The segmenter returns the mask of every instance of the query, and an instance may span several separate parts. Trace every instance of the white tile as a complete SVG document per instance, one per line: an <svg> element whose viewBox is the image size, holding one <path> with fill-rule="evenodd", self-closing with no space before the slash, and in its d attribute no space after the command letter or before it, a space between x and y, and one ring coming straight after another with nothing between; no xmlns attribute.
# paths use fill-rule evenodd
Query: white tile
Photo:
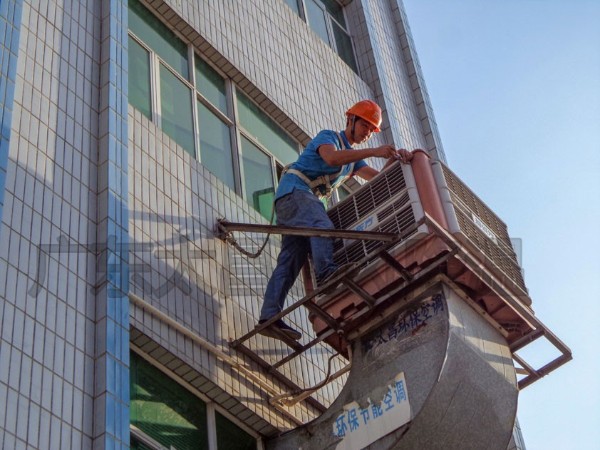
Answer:
<svg viewBox="0 0 600 450"><path fill-rule="evenodd" d="M71 424L73 419L73 387L68 383L63 383L62 400L62 414L61 418L66 424ZM68 445L67 448L71 448Z"/></svg>
<svg viewBox="0 0 600 450"><path fill-rule="evenodd" d="M6 415L8 411L6 407L5 406L7 402L8 390L8 389L7 385L1 382L0 383L0 405L4 406L0 408L0 424L4 424L6 422L4 422Z"/></svg>
<svg viewBox="0 0 600 450"><path fill-rule="evenodd" d="M60 419L56 416L52 415L50 418L50 434L49 447L53 449L57 449L62 448L60 440L61 438L61 424Z"/></svg>
<svg viewBox="0 0 600 450"><path fill-rule="evenodd" d="M51 415L46 409L41 409L40 417L39 436L39 448L49 449L54 448L50 446L51 417Z"/></svg>
<svg viewBox="0 0 600 450"><path fill-rule="evenodd" d="M12 342L12 333L15 310L14 306L10 302L5 302L4 305L2 326L1 335L0 335L4 342L2 344L4 347L4 343L8 343ZM3 367L8 367L7 365Z"/></svg>
<svg viewBox="0 0 600 450"><path fill-rule="evenodd" d="M16 425L17 415L13 412L18 410L18 393L13 389L9 388L6 402L5 407L7 411L13 411L5 416L5 431L9 433L14 435L16 432Z"/></svg>
<svg viewBox="0 0 600 450"><path fill-rule="evenodd" d="M14 435L7 432L8 433L4 433L4 437L3 448L10 449L14 449L16 446L16 438Z"/></svg>
<svg viewBox="0 0 600 450"><path fill-rule="evenodd" d="M29 413L28 412L30 404L29 400L22 393L19 396L17 409L12 411L16 411L17 420L17 424L16 433L17 437L23 441L27 441Z"/></svg>

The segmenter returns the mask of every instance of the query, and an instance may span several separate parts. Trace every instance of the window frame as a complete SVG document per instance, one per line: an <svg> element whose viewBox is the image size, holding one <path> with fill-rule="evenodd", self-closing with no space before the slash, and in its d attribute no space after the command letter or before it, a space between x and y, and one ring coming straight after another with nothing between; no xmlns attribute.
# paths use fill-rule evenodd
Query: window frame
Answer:
<svg viewBox="0 0 600 450"><path fill-rule="evenodd" d="M355 73L360 74L360 70L354 40L347 27L342 25L328 10L324 3L320 0L312 0L315 4L315 5L321 9L325 16L325 24L329 42L325 42L325 44L332 48L344 63L350 67ZM348 37L350 42L354 65L354 67L343 58L337 42L335 32L333 28L334 22ZM299 11L299 16L320 39L322 37L315 31L310 23L307 12L306 0L297 0ZM347 22L346 8L336 0L331 0L336 2L340 7L345 21Z"/></svg>
<svg viewBox="0 0 600 450"><path fill-rule="evenodd" d="M130 442L132 437L139 441L144 445L154 450L170 450L157 441L140 429L134 425L130 423L129 425L130 437Z"/></svg>
<svg viewBox="0 0 600 450"><path fill-rule="evenodd" d="M194 94L191 90L195 90L194 86L191 86L189 81L182 77L174 68L169 65L157 54L154 54L157 60L156 69L157 90L155 96L160 109L157 113L158 117L157 124L161 130L164 130L163 124L162 103L162 95L160 71L162 66L180 81L182 82L189 92L190 107L192 111L191 119L193 128L192 132L193 136L193 154L189 154L195 159L199 160L199 144L197 128L197 114L195 102L193 102ZM187 151L179 142L178 145ZM174 141L176 140L171 137Z"/></svg>
<svg viewBox="0 0 600 450"><path fill-rule="evenodd" d="M246 191L245 174L241 169L243 157L242 152L242 137L249 141L253 145L261 152L265 154L269 158L270 162L271 175L273 182L275 191L276 191L279 183L279 173L282 171L277 169L279 168L283 169L285 166L275 155L270 152L249 132L242 125L238 123L237 132L239 143L238 152L241 180L242 189L240 193L242 197L248 204L252 206ZM258 214L262 215L260 211L255 209Z"/></svg>
<svg viewBox="0 0 600 450"><path fill-rule="evenodd" d="M235 84L229 77L200 55L190 43L190 47L194 58L190 63L194 65L193 76L193 81L195 92L195 100L200 102L220 120L226 123L228 127L231 145L230 153L231 152L233 168L234 188L235 193L242 196L242 188L243 184L241 166L241 152L237 129L239 128L237 109L235 104L236 92ZM225 90L227 114L222 111L201 93L196 87L195 58L200 58L225 80ZM201 135L199 120L194 122L196 127L195 131L197 142L197 161L202 165L202 159L200 149L200 133ZM194 110L197 116L198 112L195 103Z"/></svg>
<svg viewBox="0 0 600 450"><path fill-rule="evenodd" d="M233 191L246 201L245 182L242 165L242 136L247 139L262 152L266 154L271 163L271 174L274 181L274 190L278 187L281 170L285 165L278 157L256 139L251 131L242 126L237 106L239 91L261 110L267 117L271 117L253 99L237 86L231 78L200 53L199 49L195 48L193 44L183 38L165 22L166 27L173 31L177 38L187 45L187 59L189 79L185 78L132 30L128 29L128 36L149 53L151 121L159 128L163 129L161 80L160 75L161 65L179 80L191 93L194 149L193 158L202 164L201 143L202 126L199 121L198 101L228 127L231 146L229 150L231 152L233 177ZM224 80L226 104L227 111L223 112L220 108L203 95L197 87L195 64L198 57ZM296 155L301 154L302 146L285 128L279 127L282 132L288 135L295 144ZM305 8L304 0L298 0L299 7ZM326 17L332 18L325 9ZM325 20L328 25L330 20ZM225 185L230 185L221 180ZM184 149L189 154L191 153Z"/></svg>
<svg viewBox="0 0 600 450"><path fill-rule="evenodd" d="M130 347L131 354L141 359L161 372L173 382L178 384L199 400L205 403L206 409L208 440L209 450L217 450L216 411L220 414L256 440L256 450L265 450L263 442L262 436L242 422L225 409L177 375L138 348L134 347ZM148 435L142 430L130 423L129 425L130 435L142 442L145 445L157 450L178 450L173 447L167 448Z"/></svg>

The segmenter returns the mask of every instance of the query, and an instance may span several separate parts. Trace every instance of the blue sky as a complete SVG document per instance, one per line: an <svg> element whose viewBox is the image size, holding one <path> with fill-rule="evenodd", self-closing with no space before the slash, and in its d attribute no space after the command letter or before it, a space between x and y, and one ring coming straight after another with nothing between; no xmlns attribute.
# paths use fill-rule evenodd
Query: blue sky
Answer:
<svg viewBox="0 0 600 450"><path fill-rule="evenodd" d="M403 0L449 166L508 224L511 236L522 240L522 254L526 281L537 317L572 349L573 360L520 392L518 414L527 450L600 449L600 296L597 284L600 274L600 0ZM554 357L547 347L535 345L526 356L543 364Z"/></svg>

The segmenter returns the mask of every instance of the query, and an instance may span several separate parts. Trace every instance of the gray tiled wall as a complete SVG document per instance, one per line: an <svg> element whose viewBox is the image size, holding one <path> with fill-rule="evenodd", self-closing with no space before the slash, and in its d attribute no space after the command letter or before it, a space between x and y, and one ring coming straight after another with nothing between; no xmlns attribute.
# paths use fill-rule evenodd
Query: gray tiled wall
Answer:
<svg viewBox="0 0 600 450"><path fill-rule="evenodd" d="M111 132L101 112L111 105L100 89L108 79L101 72L101 21L109 1L44 0L23 2L13 118L0 239L0 440L5 448L91 448L93 439L105 430L94 428L94 395L112 373L100 367L96 358L112 328L95 325L98 314L107 314L106 309L97 310L97 295L106 295L101 262L89 246L109 235L102 222L111 212L110 201L97 187L111 186L111 171L98 166L98 152L109 149L99 137ZM342 128L346 108L359 98L374 98L384 106L386 130L371 141L374 146L389 140L408 147L428 145L422 130L423 117L411 72L400 56L406 45L398 13L386 1L352 2L348 8L350 26L355 32L361 79L280 0L217 1L155 0L147 3L262 106L302 142L322 128ZM220 217L243 222L265 221L258 214L138 112L130 107L127 156L129 176L124 178L128 191L130 266L147 263L151 272L131 271L130 290L216 346L227 349L227 342L254 326L278 248L278 238L274 236L259 260L250 260L214 237L214 221ZM266 404L263 395L245 384L241 375L146 312L131 306L132 324L222 388L240 398L247 407L281 429L292 426L290 420ZM324 378L330 349L319 347L283 367L284 374L301 386L312 386ZM250 344L268 361L288 350L272 340L256 338ZM339 380L315 394L326 406L334 399L344 382ZM302 403L288 409L297 418L308 422L316 412ZM311 334L305 310L292 314L289 321ZM38 273L40 244L48 251L47 266L42 279ZM300 284L294 287L291 297L298 300L303 294ZM246 245L262 243L263 236L249 236ZM177 284L171 277L177 272L184 276ZM282 392L288 389L264 377ZM187 249L188 261L181 257Z"/></svg>
<svg viewBox="0 0 600 450"><path fill-rule="evenodd" d="M16 84L4 207L0 231L1 319L2 335L0 345L0 447L9 448L91 448L93 432L94 358L95 331L94 310L95 259L84 252L70 252L46 247L46 253L39 253L40 246L58 245L62 237L64 245L85 245L95 239L95 196L98 120L99 45L98 41L99 21L95 2L24 1L22 9ZM40 261L47 261L46 271L37 273Z"/></svg>

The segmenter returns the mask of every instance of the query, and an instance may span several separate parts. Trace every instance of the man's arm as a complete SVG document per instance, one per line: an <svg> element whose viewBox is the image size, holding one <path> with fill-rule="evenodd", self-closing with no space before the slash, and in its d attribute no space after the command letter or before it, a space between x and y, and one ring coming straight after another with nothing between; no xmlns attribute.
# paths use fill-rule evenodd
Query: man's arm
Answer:
<svg viewBox="0 0 600 450"><path fill-rule="evenodd" d="M318 147L318 152L322 159L330 166L337 167L371 157L391 158L396 156L397 152L393 146L389 145L385 145L375 148L369 148L356 150L342 151L338 151L334 145L330 144L324 144Z"/></svg>
<svg viewBox="0 0 600 450"><path fill-rule="evenodd" d="M396 156L388 158L388 160L383 168L384 169L390 165L397 160L399 160L404 163L409 163L413 157L412 153L404 149L396 150ZM371 179L380 172L379 171L369 166L365 166L354 172L360 177L367 181Z"/></svg>

